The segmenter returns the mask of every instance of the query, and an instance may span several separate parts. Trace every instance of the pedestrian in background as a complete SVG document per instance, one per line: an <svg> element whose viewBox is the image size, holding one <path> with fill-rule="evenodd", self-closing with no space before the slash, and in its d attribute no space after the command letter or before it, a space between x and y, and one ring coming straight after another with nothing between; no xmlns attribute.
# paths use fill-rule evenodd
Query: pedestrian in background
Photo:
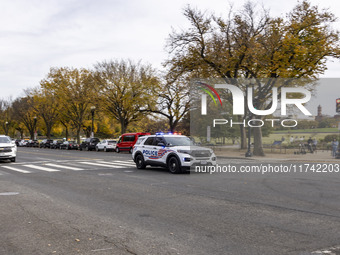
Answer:
<svg viewBox="0 0 340 255"><path fill-rule="evenodd" d="M338 147L339 143L335 138L332 143L332 156L335 157L336 157Z"/></svg>
<svg viewBox="0 0 340 255"><path fill-rule="evenodd" d="M313 149L315 152L317 148L317 144L318 142L316 138L314 138L313 141Z"/></svg>

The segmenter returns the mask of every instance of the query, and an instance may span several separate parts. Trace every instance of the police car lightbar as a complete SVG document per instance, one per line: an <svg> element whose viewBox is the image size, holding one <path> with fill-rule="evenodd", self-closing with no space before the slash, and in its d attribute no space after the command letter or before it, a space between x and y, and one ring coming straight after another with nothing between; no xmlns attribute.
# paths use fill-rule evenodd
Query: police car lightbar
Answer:
<svg viewBox="0 0 340 255"><path fill-rule="evenodd" d="M171 133L173 132L170 132L166 133L167 136L168 135L181 135L181 133L177 132ZM156 135L165 135L166 134L164 132L156 132Z"/></svg>

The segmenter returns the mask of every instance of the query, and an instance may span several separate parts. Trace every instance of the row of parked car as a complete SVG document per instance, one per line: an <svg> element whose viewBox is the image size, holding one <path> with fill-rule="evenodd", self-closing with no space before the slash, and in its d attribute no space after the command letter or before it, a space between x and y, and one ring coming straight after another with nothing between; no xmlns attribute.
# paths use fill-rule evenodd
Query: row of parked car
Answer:
<svg viewBox="0 0 340 255"><path fill-rule="evenodd" d="M59 140L45 139L40 142L37 140L16 140L16 143L18 147L29 147L44 148L54 149L77 150L83 150L90 151L88 150L105 151L115 151L117 142L116 140L106 140L106 139L101 141L97 138L89 138L85 140L80 144L79 144L75 141L70 140L72 141Z"/></svg>
<svg viewBox="0 0 340 255"><path fill-rule="evenodd" d="M113 139L105 139L101 141L99 138L86 138L79 144L75 141L67 141L58 139L56 140L49 139L45 139L40 142L37 140L17 140L15 141L18 147L26 147L47 148L54 149L77 150L81 150L90 151L94 150L99 151L106 151L104 152L113 151L119 152L122 151L128 151L132 153L133 146L134 146L138 138L145 135L150 135L150 133L126 133L121 136L118 141Z"/></svg>

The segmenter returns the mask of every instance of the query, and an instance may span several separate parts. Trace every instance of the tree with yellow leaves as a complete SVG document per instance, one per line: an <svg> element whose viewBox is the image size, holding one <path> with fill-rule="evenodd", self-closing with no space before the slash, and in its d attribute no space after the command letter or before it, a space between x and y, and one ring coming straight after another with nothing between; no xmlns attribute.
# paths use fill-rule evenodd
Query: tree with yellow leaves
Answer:
<svg viewBox="0 0 340 255"><path fill-rule="evenodd" d="M97 104L98 89L94 81L92 72L86 69L62 68L52 68L46 78L41 83L42 89L47 91L56 98L56 102L60 111L60 116L64 116L64 119L68 119L71 123L76 132L77 142L80 143L80 134L86 117L90 112L90 107Z"/></svg>

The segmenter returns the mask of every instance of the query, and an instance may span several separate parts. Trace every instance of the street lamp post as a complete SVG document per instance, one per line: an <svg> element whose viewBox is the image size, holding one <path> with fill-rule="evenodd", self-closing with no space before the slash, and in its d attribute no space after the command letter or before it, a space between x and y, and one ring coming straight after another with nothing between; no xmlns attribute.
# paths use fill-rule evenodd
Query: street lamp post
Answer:
<svg viewBox="0 0 340 255"><path fill-rule="evenodd" d="M248 127L248 146L247 153L246 151L245 157L252 157L251 148L251 127Z"/></svg>
<svg viewBox="0 0 340 255"><path fill-rule="evenodd" d="M37 117L35 116L33 117L34 121L34 136L33 140L37 140L37 129L36 131Z"/></svg>
<svg viewBox="0 0 340 255"><path fill-rule="evenodd" d="M96 107L95 106L91 106L90 109L91 109L92 119L91 134L91 138L95 137L94 136L94 114Z"/></svg>
<svg viewBox="0 0 340 255"><path fill-rule="evenodd" d="M7 137L8 133L8 124L9 124L7 120L5 123L5 134Z"/></svg>

